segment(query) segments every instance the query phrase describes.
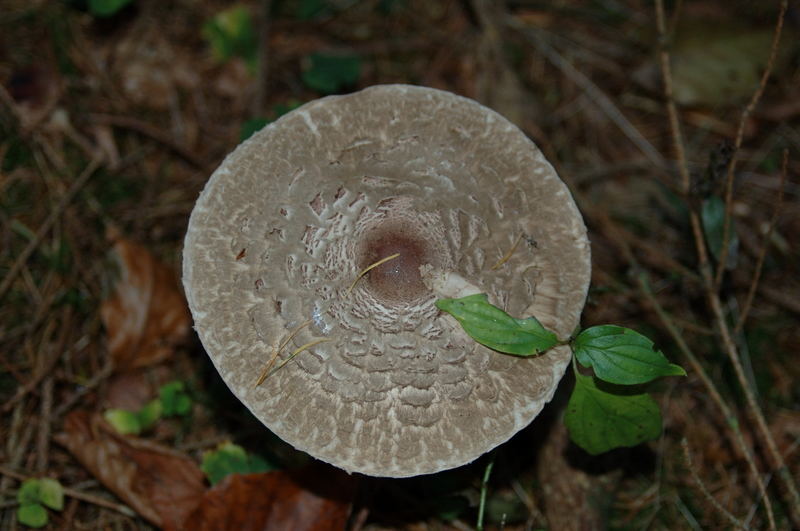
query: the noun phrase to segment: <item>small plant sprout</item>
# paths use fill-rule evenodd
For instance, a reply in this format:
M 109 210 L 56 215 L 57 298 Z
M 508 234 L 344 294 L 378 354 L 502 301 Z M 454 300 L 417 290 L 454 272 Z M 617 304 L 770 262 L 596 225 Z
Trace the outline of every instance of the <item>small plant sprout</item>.
M 105 420 L 111 424 L 118 433 L 125 435 L 137 435 L 151 428 L 160 419 L 166 417 L 186 416 L 191 412 L 192 400 L 186 389 L 185 382 L 175 380 L 162 386 L 159 390 L 159 397 L 150 401 L 137 411 L 122 409 L 110 409 L 105 411 L 104 416 Z
M 24 481 L 17 493 L 17 500 L 19 504 L 17 511 L 17 519 L 24 525 L 35 528 L 45 527 L 49 519 L 46 507 L 58 511 L 63 510 L 64 500 L 64 493 L 61 484 L 56 480 L 48 478 L 31 478 Z
M 680 366 L 670 363 L 660 351 L 654 349 L 653 342 L 636 331 L 615 325 L 595 326 L 584 330 L 567 340 L 559 340 L 555 333 L 546 330 L 536 318 L 516 319 L 489 303 L 487 294 L 476 294 L 457 299 L 441 299 L 436 302 L 437 307 L 453 316 L 472 339 L 485 346 L 502 353 L 525 357 L 540 355 L 554 346 L 568 344 L 573 352 L 573 365 L 576 381 L 564 420 L 573 441 L 589 453 L 595 455 L 620 447 L 632 446 L 658 437 L 661 432 L 661 417 L 657 402 L 638 387 L 662 376 L 682 376 L 687 373 Z M 583 375 L 579 372 L 577 364 L 594 369 L 595 377 Z

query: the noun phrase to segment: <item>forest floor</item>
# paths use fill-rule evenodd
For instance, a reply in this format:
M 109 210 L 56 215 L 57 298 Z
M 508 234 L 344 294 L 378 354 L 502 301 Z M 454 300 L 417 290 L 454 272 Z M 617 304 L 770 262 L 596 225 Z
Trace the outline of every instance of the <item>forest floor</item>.
M 571 189 L 585 218 L 592 246 L 593 274 L 583 325 L 616 323 L 648 334 L 670 360 L 687 367 L 688 377 L 664 379 L 653 390 L 663 412 L 664 431 L 658 440 L 594 459 L 570 447 L 586 479 L 615 478 L 597 510 L 608 529 L 790 529 L 800 515 L 790 485 L 800 473 L 800 218 L 800 6 L 794 1 L 782 18 L 779 3 L 711 0 L 668 2 L 662 38 L 653 3 L 636 0 L 510 1 L 426 0 L 291 0 L 227 2 L 216 0 L 2 0 L 0 21 L 0 529 L 18 527 L 21 481 L 34 477 L 56 478 L 67 494 L 62 510 L 46 509 L 50 529 L 242 528 L 246 518 L 288 529 L 314 520 L 321 529 L 475 529 L 486 461 L 423 478 L 373 481 L 370 496 L 355 495 L 352 480 L 328 468 L 307 468 L 307 459 L 268 433 L 228 392 L 195 337 L 178 280 L 184 234 L 195 199 L 219 162 L 248 134 L 305 101 L 383 83 L 410 83 L 443 89 L 481 101 L 510 119 L 534 140 Z M 487 486 L 486 529 L 547 529 L 548 488 L 536 472 L 544 422 L 538 420 L 497 452 L 497 465 Z M 137 411 L 158 396 L 161 420 L 124 417 L 141 436 L 118 434 L 103 418 L 111 410 Z M 216 466 L 255 473 L 274 466 L 283 470 L 219 483 Z M 660 43 L 669 52 L 671 99 L 664 94 Z M 339 490 L 330 500 L 308 486 L 317 481 Z M 281 521 L 276 506 L 305 513 Z M 773 47 L 779 19 L 782 37 Z M 313 478 L 301 482 L 292 469 Z

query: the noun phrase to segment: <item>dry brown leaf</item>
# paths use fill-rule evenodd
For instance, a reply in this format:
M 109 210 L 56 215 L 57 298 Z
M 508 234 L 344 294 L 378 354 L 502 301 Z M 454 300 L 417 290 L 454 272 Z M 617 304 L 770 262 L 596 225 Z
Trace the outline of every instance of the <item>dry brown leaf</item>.
M 338 531 L 345 528 L 355 490 L 356 479 L 337 469 L 326 466 L 317 466 L 295 471 L 281 471 L 244 475 L 231 475 L 214 487 L 208 490 L 202 501 L 184 523 L 183 528 L 200 531 L 228 531 L 282 529 L 301 531 Z
M 146 248 L 123 238 L 116 238 L 113 249 L 120 266 L 121 275 L 113 296 L 102 303 L 101 317 L 108 334 L 108 348 L 116 370 L 128 370 L 161 362 L 172 354 L 176 346 L 185 341 L 190 329 L 190 317 L 185 299 L 178 287 L 174 272 L 155 258 Z
M 163 446 L 144 440 L 120 435 L 97 414 L 77 410 L 67 415 L 63 432 L 55 436 L 56 441 L 64 446 L 99 480 L 110 490 L 143 517 L 155 525 L 170 529 L 180 529 L 180 524 L 196 505 L 205 491 L 204 476 L 195 462 L 188 457 Z

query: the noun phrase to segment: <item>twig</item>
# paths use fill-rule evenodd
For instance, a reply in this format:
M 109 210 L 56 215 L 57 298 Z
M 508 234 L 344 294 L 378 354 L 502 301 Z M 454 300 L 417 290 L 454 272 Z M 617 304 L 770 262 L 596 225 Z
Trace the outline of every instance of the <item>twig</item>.
M 704 281 L 706 294 L 723 344 L 724 350 L 730 361 L 743 392 L 748 409 L 755 421 L 759 434 L 778 473 L 789 495 L 789 508 L 792 519 L 796 525 L 800 526 L 800 494 L 770 431 L 743 369 L 738 350 L 731 336 L 729 326 L 722 307 L 714 274 L 711 270 L 699 217 L 695 209 L 690 209 L 690 219 L 694 238 L 699 258 L 699 268 Z M 690 185 L 688 166 L 675 103 L 672 92 L 672 79 L 670 67 L 669 55 L 664 45 L 665 33 L 663 0 L 656 0 L 656 16 L 659 35 L 662 41 L 660 57 L 667 105 L 674 146 L 678 155 L 683 192 L 688 196 Z
M 94 173 L 100 165 L 100 159 L 93 159 L 50 213 L 39 228 L 34 237 L 20 254 L 0 284 L 0 300 L 2 298 L 34 251 L 40 244 L 46 235 L 52 228 L 57 220 Z
M 734 329 L 734 335 L 740 333 L 746 321 L 754 299 L 760 280 L 764 262 L 768 248 L 782 208 L 784 197 L 784 191 L 787 174 L 788 154 L 788 150 L 784 150 L 783 155 L 783 160 L 777 200 L 770 222 L 759 251 L 757 262 L 745 301 L 742 308 L 738 321 Z
M 3 413 L 7 412 L 20 400 L 29 393 L 33 391 L 45 377 L 51 374 L 53 368 L 64 352 L 64 346 L 67 341 L 68 335 L 72 330 L 71 308 L 68 308 L 64 313 L 59 336 L 50 356 L 36 371 L 33 377 L 17 391 L 15 395 L 4 404 L 2 408 Z M 50 334 L 45 334 L 46 338 Z
M 588 77 L 578 70 L 551 46 L 538 35 L 532 32 L 512 16 L 507 19 L 507 25 L 517 31 L 527 40 L 549 61 L 589 96 L 591 102 L 595 104 L 611 121 L 617 125 L 633 144 L 637 146 L 650 162 L 660 168 L 665 166 L 664 160 L 660 153 L 653 146 L 624 115 L 612 100 L 594 83 Z
M 39 418 L 38 423 L 37 446 L 36 472 L 43 473 L 46 471 L 49 457 L 51 427 L 52 417 L 51 419 L 53 396 L 54 379 L 51 373 L 43 382 L 42 387 Z
M 67 496 L 99 506 L 111 509 L 129 517 L 135 517 L 136 513 L 130 508 L 125 505 L 121 504 L 67 487 L 62 486 L 63 493 Z M 19 480 L 21 482 L 29 479 L 29 476 L 16 472 L 0 464 L 0 474 Z
M 107 379 L 113 373 L 113 363 L 109 360 L 105 366 L 90 380 L 81 387 L 58 407 L 54 413 L 54 417 L 59 418 L 72 408 L 83 396 L 90 392 L 101 383 Z
M 267 87 L 269 76 L 269 40 L 272 4 L 272 0 L 263 0 L 261 4 L 261 10 L 259 22 L 259 27 L 258 61 L 256 77 L 256 85 L 251 110 L 251 114 L 254 118 L 263 114 L 267 95 Z
M 699 489 L 709 502 L 732 524 L 736 527 L 742 529 L 748 529 L 743 522 L 738 519 L 726 509 L 721 504 L 711 493 L 707 488 L 695 470 L 689 448 L 687 439 L 683 438 L 681 443 L 687 467 Z
M 726 423 L 734 435 L 734 439 L 743 455 L 765 503 L 765 507 L 770 525 L 770 529 L 776 529 L 772 504 L 766 493 L 766 488 L 749 447 L 741 432 L 738 419 L 721 395 L 713 382 L 698 359 L 685 341 L 683 336 L 656 298 L 651 289 L 645 273 L 641 271 L 637 277 L 641 292 L 650 303 L 664 326 L 673 339 L 685 358 L 689 361 L 693 371 L 697 374 L 710 396 L 722 413 Z
M 715 285 L 718 290 L 724 273 L 729 251 L 729 240 L 731 228 L 731 218 L 733 202 L 733 185 L 735 169 L 738 159 L 738 153 L 742 143 L 747 120 L 754 110 L 762 96 L 768 79 L 771 74 L 776 59 L 778 46 L 782 32 L 785 16 L 788 6 L 788 0 L 782 0 L 771 47 L 770 55 L 758 86 L 741 116 L 736 135 L 733 150 L 730 161 L 727 167 L 725 193 L 725 212 L 722 237 L 722 243 L 715 278 Z
M 184 146 L 173 140 L 170 135 L 163 132 L 154 126 L 133 117 L 93 113 L 88 117 L 93 121 L 105 125 L 110 125 L 127 129 L 137 132 L 154 140 L 165 146 L 194 167 L 201 169 L 205 168 L 205 163 L 194 153 Z
M 481 487 L 479 510 L 476 526 L 476 531 L 483 531 L 483 524 L 488 486 L 488 482 L 495 462 L 496 452 L 495 450 L 491 454 L 483 476 Z

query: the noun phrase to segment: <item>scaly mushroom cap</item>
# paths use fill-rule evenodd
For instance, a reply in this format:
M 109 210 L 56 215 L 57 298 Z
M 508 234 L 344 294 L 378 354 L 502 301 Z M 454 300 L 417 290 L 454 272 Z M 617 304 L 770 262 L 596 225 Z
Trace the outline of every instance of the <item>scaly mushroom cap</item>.
M 195 325 L 206 351 L 231 390 L 268 428 L 295 447 L 343 469 L 376 476 L 403 477 L 436 472 L 468 463 L 506 440 L 531 422 L 551 397 L 571 358 L 567 347 L 557 347 L 537 357 L 523 359 L 494 352 L 470 340 L 453 318 L 436 310 L 436 298 L 485 291 L 492 302 L 516 317 L 533 315 L 563 338 L 578 324 L 590 277 L 589 247 L 583 222 L 569 191 L 534 144 L 520 130 L 498 114 L 469 99 L 438 90 L 402 85 L 388 85 L 310 102 L 261 130 L 231 153 L 210 178 L 191 215 L 184 251 L 184 284 Z M 281 340 L 310 319 L 281 352 L 282 360 L 301 345 L 324 338 L 256 387 L 257 378 Z M 348 292 L 359 271 L 394 252 L 401 255 L 370 271 Z M 519 241 L 508 261 L 491 269 Z

